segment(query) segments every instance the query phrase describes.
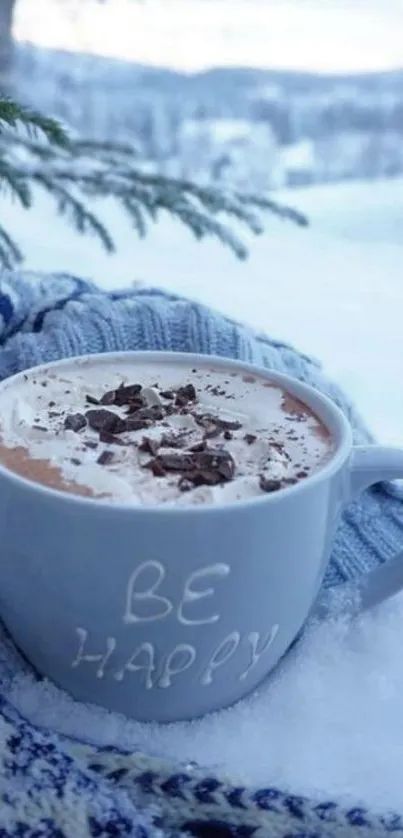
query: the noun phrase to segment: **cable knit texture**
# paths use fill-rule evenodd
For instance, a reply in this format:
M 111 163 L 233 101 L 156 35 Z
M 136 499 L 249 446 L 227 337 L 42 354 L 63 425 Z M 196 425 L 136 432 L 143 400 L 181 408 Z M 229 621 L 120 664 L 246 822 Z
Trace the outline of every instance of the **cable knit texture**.
M 147 838 L 185 834 L 211 838 L 334 838 L 403 835 L 403 820 L 397 812 L 382 817 L 362 806 L 346 809 L 329 800 L 317 803 L 276 788 L 256 789 L 236 788 L 197 767 L 175 766 L 145 754 L 132 754 L 75 743 L 32 726 L 2 697 L 0 703 L 0 835 L 48 838 L 78 836 L 131 836 Z M 365 443 L 371 439 L 366 427 L 345 394 L 326 377 L 318 363 L 284 343 L 274 341 L 199 304 L 156 289 L 139 286 L 115 293 L 101 292 L 93 283 L 71 276 L 4 272 L 0 279 L 0 379 L 37 364 L 64 357 L 120 350 L 165 350 L 197 352 L 235 358 L 285 373 L 308 383 L 332 398 L 349 418 L 356 442 Z M 330 587 L 355 578 L 389 559 L 403 544 L 403 504 L 387 485 L 368 490 L 344 511 L 324 585 Z M 0 650 L 0 678 L 5 684 L 6 673 L 19 656 L 6 638 Z

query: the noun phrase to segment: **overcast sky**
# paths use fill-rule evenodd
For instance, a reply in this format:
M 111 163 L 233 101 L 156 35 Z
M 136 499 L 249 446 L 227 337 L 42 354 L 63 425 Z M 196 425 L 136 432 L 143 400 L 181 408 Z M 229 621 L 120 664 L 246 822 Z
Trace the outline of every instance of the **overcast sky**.
M 129 0 L 111 0 L 94 11 L 93 0 L 71 0 L 70 9 L 75 9 L 68 20 L 61 18 L 57 0 L 20 0 L 16 24 L 16 36 L 46 45 L 88 50 L 156 65 L 195 70 L 213 66 L 247 66 L 345 72 L 403 67 L 403 0 L 144 0 L 140 3 Z

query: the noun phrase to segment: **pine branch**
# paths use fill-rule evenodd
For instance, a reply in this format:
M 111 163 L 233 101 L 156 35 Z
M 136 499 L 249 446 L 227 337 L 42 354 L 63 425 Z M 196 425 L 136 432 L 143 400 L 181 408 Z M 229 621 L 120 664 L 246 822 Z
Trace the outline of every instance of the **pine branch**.
M 9 98 L 0 96 L 0 135 L 4 130 L 5 126 L 15 129 L 24 128 L 30 137 L 35 136 L 38 132 L 44 136 L 49 142 L 61 148 L 69 148 L 70 142 L 67 134 L 60 124 L 52 119 L 38 113 L 17 103 Z
M 289 220 L 302 227 L 307 227 L 309 224 L 308 218 L 302 213 L 289 206 L 261 196 L 246 193 L 242 196 L 248 205 L 255 207 L 260 210 L 266 210 L 285 220 Z
M 186 180 L 178 180 L 171 178 L 163 178 L 157 175 L 144 175 L 136 172 L 136 180 L 153 187 L 161 183 L 177 192 L 195 196 L 211 213 L 222 212 L 243 222 L 249 226 L 252 231 L 258 234 L 262 231 L 262 224 L 260 218 L 252 213 L 250 208 L 269 211 L 281 218 L 292 221 L 300 226 L 308 226 L 308 221 L 306 216 L 290 207 L 268 198 L 251 193 L 241 193 L 237 191 L 229 192 L 224 192 L 220 189 L 215 187 L 201 186 Z
M 35 182 L 46 190 L 55 200 L 57 205 L 57 209 L 60 215 L 66 216 L 76 231 L 81 234 L 93 234 L 99 239 L 104 248 L 108 252 L 114 252 L 115 248 L 114 243 L 106 228 L 93 212 L 87 208 L 84 203 L 76 198 L 73 193 L 42 173 L 37 173 L 34 177 Z
M 16 244 L 1 224 L 0 226 L 0 264 L 7 269 L 10 269 L 14 267 L 16 263 L 20 263 L 23 259 L 22 253 Z
M 147 226 L 142 209 L 132 198 L 122 198 L 122 206 L 125 212 L 129 217 L 134 228 L 141 239 L 145 238 L 147 231 Z
M 138 155 L 138 150 L 131 145 L 120 143 L 118 145 L 112 142 L 102 142 L 86 139 L 84 140 L 78 140 L 71 144 L 70 149 L 72 154 L 75 158 L 86 157 L 92 154 L 96 156 L 97 161 L 116 165 L 116 156 L 123 160 L 126 158 L 127 162 L 132 162 L 134 157 Z
M 15 167 L 0 156 L 0 189 L 11 193 L 12 197 L 16 197 L 24 209 L 29 209 L 32 204 L 32 197 L 29 185 L 26 180 L 26 179 Z
M 268 211 L 283 219 L 305 226 L 307 221 L 304 215 L 271 199 L 251 194 L 245 195 L 236 191 L 224 191 L 213 186 L 201 186 L 188 181 L 145 172 L 141 170 L 135 150 L 126 145 L 88 140 L 71 140 L 57 123 L 0 96 L 0 187 L 10 192 L 24 208 L 31 208 L 34 196 L 33 188 L 42 188 L 55 201 L 57 210 L 80 234 L 94 234 L 108 253 L 115 249 L 114 241 L 95 209 L 96 202 L 105 198 L 114 198 L 129 218 L 138 236 L 144 238 L 150 225 L 157 221 L 162 211 L 167 212 L 190 230 L 197 239 L 213 235 L 242 259 L 246 258 L 247 250 L 236 234 L 223 223 L 227 219 L 236 221 L 257 235 L 263 232 L 261 213 Z M 0 264 L 8 265 L 23 258 L 19 248 L 4 229 L 0 226 Z M 19 127 L 25 128 L 23 132 L 14 132 Z

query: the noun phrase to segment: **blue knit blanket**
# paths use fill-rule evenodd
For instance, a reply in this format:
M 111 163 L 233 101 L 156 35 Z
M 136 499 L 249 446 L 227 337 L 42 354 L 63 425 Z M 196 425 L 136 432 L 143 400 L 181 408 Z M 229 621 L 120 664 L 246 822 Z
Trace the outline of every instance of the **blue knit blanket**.
M 403 835 L 403 814 L 380 815 L 361 805 L 346 808 L 331 800 L 312 801 L 292 793 L 292 789 L 238 787 L 196 765 L 176 765 L 140 752 L 128 753 L 112 748 L 97 748 L 33 727 L 6 699 L 4 686 L 10 667 L 26 667 L 3 630 L 0 634 L 0 836 L 15 838 L 108 838 L 152 838 L 187 835 L 203 838 L 357 838 Z M 236 358 L 287 373 L 314 386 L 331 397 L 348 416 L 357 443 L 367 442 L 371 438 L 358 414 L 340 389 L 326 378 L 319 364 L 285 344 L 276 342 L 191 301 L 150 288 L 137 287 L 112 293 L 101 292 L 94 284 L 66 275 L 17 274 L 4 272 L 0 277 L 0 379 L 41 362 L 79 354 L 144 349 L 198 352 Z M 358 577 L 388 559 L 403 540 L 403 504 L 381 486 L 368 491 L 345 510 L 324 584 L 329 587 Z

